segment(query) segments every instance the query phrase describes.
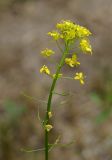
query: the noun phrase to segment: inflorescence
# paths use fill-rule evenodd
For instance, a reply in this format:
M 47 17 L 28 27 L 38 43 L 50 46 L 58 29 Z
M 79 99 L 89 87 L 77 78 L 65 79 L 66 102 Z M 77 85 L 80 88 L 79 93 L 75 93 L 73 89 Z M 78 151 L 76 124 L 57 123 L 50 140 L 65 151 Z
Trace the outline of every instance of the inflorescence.
M 56 25 L 56 30 L 54 30 L 50 32 L 48 32 L 48 35 L 52 37 L 56 42 L 61 39 L 62 40 L 64 41 L 65 45 L 68 44 L 69 48 L 74 45 L 77 40 L 79 44 L 78 47 L 82 53 L 88 54 L 92 54 L 92 48 L 91 46 L 88 38 L 91 34 L 91 32 L 86 28 L 76 24 L 71 21 L 67 20 L 64 20 L 62 21 Z M 78 54 L 75 52 L 73 52 L 71 57 L 66 57 L 65 60 L 65 64 L 66 64 L 71 67 L 76 67 L 80 65 L 80 62 L 78 60 Z M 77 72 L 73 78 L 71 79 L 78 80 L 81 84 L 85 84 L 84 83 L 85 76 L 83 72 Z M 44 73 L 51 76 L 53 78 L 55 78 L 55 74 L 51 74 L 50 70 L 49 69 L 46 65 L 43 65 L 41 69 L 40 68 L 40 73 Z M 55 54 L 56 53 L 52 50 L 47 48 L 40 53 L 45 57 L 50 57 L 50 56 Z M 60 72 L 58 75 L 58 78 L 64 77 L 63 76 Z

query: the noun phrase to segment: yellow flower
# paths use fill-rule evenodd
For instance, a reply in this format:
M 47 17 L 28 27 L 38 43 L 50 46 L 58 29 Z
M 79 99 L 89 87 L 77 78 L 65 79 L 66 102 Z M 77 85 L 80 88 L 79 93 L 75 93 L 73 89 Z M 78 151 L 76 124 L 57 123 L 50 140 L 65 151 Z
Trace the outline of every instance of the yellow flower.
M 90 35 L 91 35 L 91 33 L 87 28 L 77 25 L 75 25 L 76 29 L 76 34 L 78 38 L 81 38 L 86 37 Z
M 74 23 L 70 21 L 66 20 L 67 21 L 62 21 L 59 23 L 57 23 L 57 27 L 56 25 L 57 29 L 59 29 L 61 31 L 62 37 L 65 41 L 73 40 L 76 36 L 75 27 Z
M 84 74 L 81 72 L 78 73 L 77 72 L 74 78 L 75 80 L 79 80 L 81 84 L 84 84 Z
M 53 126 L 49 124 L 45 125 L 45 129 L 47 130 L 48 133 L 53 127 Z
M 62 20 L 59 24 L 58 22 L 56 26 L 58 30 L 59 28 L 61 31 L 65 31 L 69 30 L 74 29 L 74 23 L 72 21 L 68 20 Z
M 92 48 L 88 41 L 86 39 L 82 39 L 80 42 L 80 46 L 82 51 L 85 53 L 86 53 L 90 52 L 92 55 Z
M 74 55 L 73 53 L 72 58 L 65 58 L 65 63 L 69 65 L 70 67 L 74 67 L 75 66 L 80 65 L 80 62 L 77 61 L 77 57 L 75 53 Z
M 74 42 L 74 39 L 77 38 L 84 38 L 91 35 L 91 32 L 86 28 L 76 24 L 71 21 L 66 20 L 65 22 L 64 20 L 59 23 L 57 23 L 57 27 L 56 25 L 57 29 L 59 29 L 61 31 L 62 37 L 65 41 L 69 41 L 70 43 Z
M 65 63 L 69 65 L 70 67 L 74 67 L 74 61 L 70 58 L 66 58 L 65 61 Z
M 41 54 L 44 56 L 48 57 L 52 55 L 53 53 L 54 55 L 54 51 L 50 49 L 46 48 L 45 50 L 41 51 Z
M 48 36 L 49 35 L 55 39 L 53 40 L 57 40 L 63 37 L 61 35 L 60 33 L 56 31 L 51 31 L 53 32 L 48 32 Z
M 58 78 L 61 78 L 62 76 L 61 72 L 59 75 L 58 73 Z M 57 77 L 56 76 L 56 74 L 53 74 L 53 78 Z
M 52 112 L 48 112 L 49 119 L 50 118 L 52 117 Z
M 50 71 L 46 65 L 43 65 L 41 69 L 40 68 L 40 73 L 44 73 L 50 75 Z

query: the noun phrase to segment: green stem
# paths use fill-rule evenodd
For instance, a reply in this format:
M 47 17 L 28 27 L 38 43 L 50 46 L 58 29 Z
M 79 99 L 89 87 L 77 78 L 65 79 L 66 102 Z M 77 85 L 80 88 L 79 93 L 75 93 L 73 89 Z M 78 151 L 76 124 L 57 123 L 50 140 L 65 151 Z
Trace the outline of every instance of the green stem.
M 58 65 L 55 76 L 55 78 L 53 78 L 53 80 L 50 90 L 48 100 L 47 106 L 47 110 L 45 119 L 44 123 L 45 121 L 45 125 L 49 124 L 49 115 L 48 114 L 51 110 L 51 104 L 53 93 L 56 83 L 56 82 L 58 78 L 58 74 L 59 74 L 61 69 L 63 65 L 67 54 L 68 54 L 68 49 L 69 51 L 68 46 L 69 45 L 65 45 L 65 49 L 63 53 L 62 57 L 59 64 Z M 49 133 L 45 128 L 45 160 L 48 160 L 49 158 L 49 154 L 48 153 L 49 149 L 48 138 Z

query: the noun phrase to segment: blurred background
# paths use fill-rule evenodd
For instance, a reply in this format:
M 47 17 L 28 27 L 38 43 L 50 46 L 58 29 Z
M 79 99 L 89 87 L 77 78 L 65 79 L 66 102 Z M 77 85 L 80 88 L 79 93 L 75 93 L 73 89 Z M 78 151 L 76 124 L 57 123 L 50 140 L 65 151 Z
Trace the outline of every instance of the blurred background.
M 39 70 L 43 64 L 47 64 L 51 68 L 55 69 L 53 60 L 48 61 L 40 56 L 40 51 L 49 46 L 57 52 L 55 59 L 56 63 L 60 58 L 60 54 L 55 43 L 48 37 L 46 33 L 54 29 L 56 23 L 63 19 L 71 20 L 90 29 L 93 34 L 91 41 L 93 48 L 93 56 L 83 55 L 80 56 L 81 66 L 77 70 L 82 71 L 86 74 L 86 83 L 83 87 L 77 81 L 63 80 L 59 80 L 57 84 L 56 91 L 60 93 L 62 92 L 69 93 L 65 98 L 57 95 L 53 98 L 52 108 L 53 114 L 52 123 L 54 127 L 51 133 L 51 143 L 55 142 L 56 138 L 60 135 L 60 143 L 68 144 L 68 143 L 73 142 L 72 144 L 61 147 L 55 147 L 52 151 L 50 157 L 54 160 L 112 160 L 112 35 L 112 0 L 51 0 L 0 0 L 0 160 L 44 160 L 44 151 L 30 152 L 30 153 L 23 151 L 23 149 L 28 150 L 43 148 L 44 142 L 44 134 L 38 118 L 38 111 L 41 118 L 43 119 L 46 107 L 46 101 L 48 96 L 49 88 L 51 84 L 51 79 L 44 75 L 40 75 Z M 66 65 L 62 71 L 66 75 L 73 75 L 76 70 L 70 68 Z

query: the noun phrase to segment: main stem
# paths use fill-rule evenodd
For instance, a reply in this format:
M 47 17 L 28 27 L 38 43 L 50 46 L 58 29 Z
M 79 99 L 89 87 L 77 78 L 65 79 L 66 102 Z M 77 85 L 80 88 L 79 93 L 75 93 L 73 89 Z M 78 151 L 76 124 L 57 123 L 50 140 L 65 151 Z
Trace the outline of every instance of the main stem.
M 58 74 L 59 74 L 62 67 L 64 63 L 66 56 L 68 53 L 68 46 L 66 43 L 65 48 L 66 49 L 64 49 L 62 57 L 59 63 L 56 71 L 55 78 L 53 78 L 52 84 L 50 90 L 48 99 L 47 108 L 45 120 L 45 125 L 49 124 L 49 115 L 48 114 L 51 110 L 51 103 L 54 89 L 58 78 Z M 48 160 L 49 158 L 49 153 L 48 155 L 49 150 L 49 146 L 48 141 L 49 132 L 45 129 L 45 160 Z

